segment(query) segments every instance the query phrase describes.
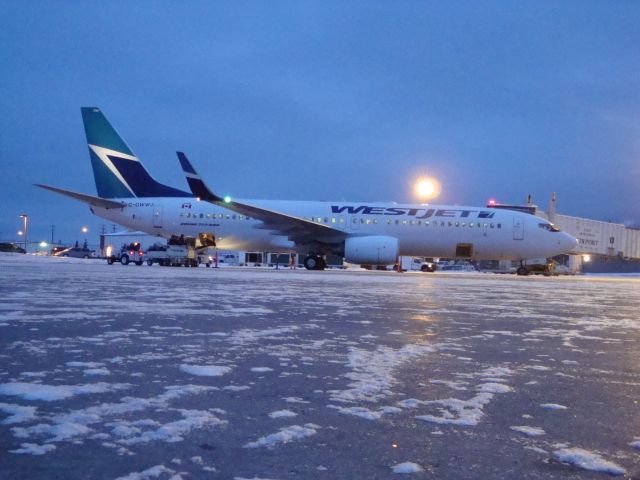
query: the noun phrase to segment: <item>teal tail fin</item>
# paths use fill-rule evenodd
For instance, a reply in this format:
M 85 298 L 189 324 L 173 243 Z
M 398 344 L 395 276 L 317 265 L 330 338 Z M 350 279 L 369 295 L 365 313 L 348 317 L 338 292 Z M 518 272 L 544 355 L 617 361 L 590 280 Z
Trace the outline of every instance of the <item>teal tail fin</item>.
M 93 107 L 82 107 L 81 111 L 98 195 L 103 198 L 158 197 L 192 197 L 189 193 L 162 184 L 153 179 L 136 156 L 108 121 L 99 108 Z

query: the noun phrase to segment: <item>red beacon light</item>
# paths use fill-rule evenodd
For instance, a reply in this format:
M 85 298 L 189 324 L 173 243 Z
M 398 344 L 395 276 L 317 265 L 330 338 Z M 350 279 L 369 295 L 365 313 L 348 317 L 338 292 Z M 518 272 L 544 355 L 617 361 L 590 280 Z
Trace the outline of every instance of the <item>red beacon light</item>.
M 489 199 L 488 204 L 488 205 L 492 206 L 497 204 L 497 201 L 494 199 Z

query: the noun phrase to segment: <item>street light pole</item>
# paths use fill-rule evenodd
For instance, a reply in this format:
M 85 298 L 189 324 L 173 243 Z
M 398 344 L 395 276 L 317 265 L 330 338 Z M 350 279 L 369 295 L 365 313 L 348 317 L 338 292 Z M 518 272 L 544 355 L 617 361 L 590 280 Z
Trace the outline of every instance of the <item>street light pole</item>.
M 24 213 L 20 215 L 20 218 L 22 218 L 24 222 L 24 246 L 25 254 L 27 253 L 28 235 L 28 215 Z

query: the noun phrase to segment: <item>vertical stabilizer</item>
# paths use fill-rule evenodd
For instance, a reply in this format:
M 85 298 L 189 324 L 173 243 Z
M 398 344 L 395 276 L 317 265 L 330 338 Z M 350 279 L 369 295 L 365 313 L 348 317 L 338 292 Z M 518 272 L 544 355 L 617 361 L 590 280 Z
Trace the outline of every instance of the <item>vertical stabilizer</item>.
M 153 179 L 136 156 L 108 121 L 98 107 L 83 107 L 81 109 L 86 136 L 98 195 L 103 198 L 158 197 L 190 197 L 189 193 L 162 184 Z

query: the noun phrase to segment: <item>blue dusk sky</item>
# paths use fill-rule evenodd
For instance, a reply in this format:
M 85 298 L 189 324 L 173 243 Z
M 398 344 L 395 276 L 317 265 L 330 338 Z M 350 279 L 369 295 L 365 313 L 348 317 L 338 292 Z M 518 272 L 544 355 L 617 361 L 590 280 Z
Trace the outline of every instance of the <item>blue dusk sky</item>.
M 174 151 L 183 149 L 211 187 L 240 198 L 414 202 L 412 182 L 423 173 L 439 178 L 443 190 L 436 203 L 483 205 L 489 198 L 521 204 L 528 193 L 545 210 L 552 192 L 558 192 L 558 212 L 640 226 L 640 1 L 525 1 L 521 2 L 285 1 L 225 2 L 4 1 L 0 5 L 0 202 L 0 240 L 15 240 L 22 212 L 30 216 L 30 240 L 50 239 L 51 225 L 55 225 L 55 239 L 70 242 L 84 237 L 79 228 L 89 226 L 89 241 L 95 244 L 102 221 L 84 205 L 32 186 L 36 181 L 91 194 L 96 192 L 80 114 L 81 106 L 99 106 L 153 176 L 167 185 L 188 189 Z

